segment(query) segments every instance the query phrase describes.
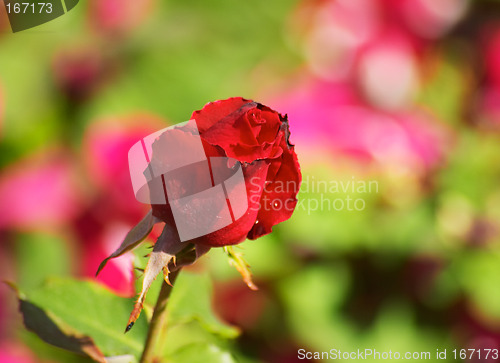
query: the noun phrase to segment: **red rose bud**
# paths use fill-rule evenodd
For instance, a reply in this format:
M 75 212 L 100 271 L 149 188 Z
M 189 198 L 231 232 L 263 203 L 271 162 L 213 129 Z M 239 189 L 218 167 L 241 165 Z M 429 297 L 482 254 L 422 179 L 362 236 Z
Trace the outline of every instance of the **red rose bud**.
M 301 183 L 301 173 L 294 147 L 289 141 L 290 136 L 287 118 L 266 106 L 243 98 L 231 98 L 226 100 L 209 103 L 201 110 L 194 112 L 190 121 L 160 131 L 146 137 L 135 144 L 129 151 L 129 163 L 133 188 L 138 201 L 152 204 L 152 210 L 126 237 L 119 248 L 100 265 L 99 272 L 109 259 L 120 256 L 138 245 L 151 231 L 155 223 L 165 222 L 165 228 L 155 245 L 144 274 L 143 288 L 127 326 L 127 331 L 139 316 L 146 293 L 155 277 L 163 270 L 165 281 L 169 283 L 169 274 L 183 266 L 192 263 L 212 247 L 225 247 L 230 263 L 238 269 L 249 287 L 255 289 L 248 267 L 240 254 L 234 252 L 230 247 L 247 239 L 255 239 L 271 232 L 273 226 L 290 218 L 297 203 L 296 197 Z
M 169 203 L 152 203 L 153 215 L 171 226 L 176 226 L 183 241 L 181 227 L 191 219 L 190 229 L 200 229 L 200 223 L 210 232 L 191 239 L 192 243 L 215 247 L 238 244 L 247 238 L 255 239 L 271 232 L 273 226 L 290 218 L 297 202 L 296 196 L 298 192 L 301 180 L 300 168 L 294 148 L 289 142 L 288 119 L 268 107 L 242 98 L 233 98 L 207 104 L 202 110 L 194 112 L 192 116 L 197 128 L 196 135 L 179 131 L 177 136 L 165 131 L 153 144 L 150 166 L 164 165 L 172 160 L 178 161 L 187 154 L 193 154 L 194 145 L 197 141 L 203 155 L 189 170 L 176 169 L 175 176 L 166 174 Z M 197 218 L 184 214 L 182 220 L 177 220 L 176 205 L 172 201 L 173 194 L 185 195 L 190 190 L 194 196 L 197 190 L 199 198 L 194 198 L 191 204 L 201 215 Z M 228 198 L 215 198 L 201 194 L 205 189 L 212 187 L 216 189 L 221 184 Z M 222 214 L 229 206 L 232 222 L 220 229 L 215 223 L 223 219 Z M 203 172 L 205 159 L 209 161 L 212 175 L 216 180 L 211 180 L 210 174 Z M 174 135 L 179 144 L 175 147 L 179 155 L 166 155 L 173 149 Z M 213 220 L 205 219 L 204 210 L 218 215 Z M 239 181 L 235 181 L 237 172 L 242 172 L 243 176 Z M 211 207 L 206 209 L 204 203 Z

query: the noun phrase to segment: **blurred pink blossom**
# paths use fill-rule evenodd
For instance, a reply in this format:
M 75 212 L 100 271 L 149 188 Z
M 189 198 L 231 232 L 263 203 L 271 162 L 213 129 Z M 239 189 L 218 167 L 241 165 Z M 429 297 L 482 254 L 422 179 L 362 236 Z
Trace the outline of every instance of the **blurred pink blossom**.
M 89 22 L 94 30 L 101 34 L 113 36 L 123 36 L 144 22 L 153 9 L 154 0 L 89 0 L 88 11 Z
M 39 361 L 32 355 L 28 348 L 23 346 L 18 343 L 13 343 L 5 342 L 0 344 L 0 363 L 34 363 Z
M 402 110 L 412 105 L 415 96 L 419 88 L 419 74 L 417 54 L 408 38 L 402 33 L 394 31 L 388 31 L 367 45 L 359 54 L 356 70 L 356 77 L 360 92 L 374 107 L 391 111 Z
M 369 47 L 373 49 L 360 64 L 376 63 L 374 67 L 364 67 L 362 69 L 381 68 L 383 63 L 387 69 L 396 65 L 391 80 L 395 82 L 398 75 L 403 78 L 397 86 L 411 89 L 415 75 L 415 55 L 430 45 L 432 41 L 448 32 L 465 14 L 468 8 L 468 0 L 324 0 L 322 1 L 302 1 L 293 16 L 292 26 L 302 32 L 304 57 L 311 72 L 316 76 L 323 79 L 333 81 L 347 80 L 351 77 L 354 66 L 364 48 Z M 374 46 L 378 47 L 384 44 L 385 54 L 381 55 L 382 48 L 374 53 Z M 386 48 L 390 44 L 391 52 Z M 397 33 L 397 42 L 394 36 Z
M 425 39 L 436 39 L 443 36 L 464 17 L 468 9 L 469 4 L 469 0 L 380 0 L 385 6 L 387 13 L 392 13 L 394 17 L 403 22 L 406 27 L 416 35 Z
M 286 111 L 293 122 L 292 142 L 296 143 L 302 154 L 320 149 L 351 156 L 364 161 L 368 160 L 382 167 L 402 169 L 420 175 L 438 165 L 443 160 L 451 139 L 449 130 L 431 115 L 416 107 L 416 97 L 420 90 L 422 68 L 429 50 L 433 48 L 433 39 L 443 34 L 456 24 L 467 9 L 467 0 L 322 0 L 318 1 L 302 1 L 292 19 L 303 33 L 304 52 L 307 69 L 299 77 L 288 81 L 287 90 L 275 95 L 273 107 Z
M 383 166 L 393 166 L 412 170 L 419 174 L 437 165 L 443 158 L 449 139 L 447 129 L 425 112 L 410 108 L 406 111 L 394 112 L 379 111 L 368 106 L 358 97 L 349 84 L 328 82 L 309 78 L 294 86 L 292 90 L 280 95 L 271 106 L 285 110 L 294 125 L 291 140 L 303 151 L 321 148 L 332 152 L 350 155 L 361 160 L 369 160 Z
M 312 73 L 319 77 L 330 80 L 343 79 L 349 76 L 356 58 L 357 52 L 367 43 L 375 37 L 381 25 L 378 15 L 379 11 L 377 2 L 372 0 L 338 0 L 316 2 L 313 9 L 307 7 L 307 13 L 304 13 L 305 8 L 299 7 L 296 17 L 310 17 L 311 23 L 305 30 L 305 57 Z M 304 6 L 311 7 L 311 3 L 305 3 Z
M 153 116 L 145 115 L 137 115 L 128 117 L 103 119 L 92 124 L 86 131 L 83 138 L 82 155 L 87 175 L 93 190 L 92 205 L 84 211 L 75 222 L 75 228 L 81 241 L 84 275 L 94 276 L 101 261 L 112 253 L 123 239 L 127 233 L 147 212 L 147 206 L 136 201 L 131 183 L 128 165 L 128 152 L 131 146 L 139 140 L 165 126 L 163 121 Z M 133 255 L 129 254 L 120 258 L 110 261 L 107 268 L 99 275 L 98 280 L 124 295 L 130 296 L 134 294 L 132 265 Z M 153 233 L 153 238 L 158 236 L 158 233 Z
M 79 251 L 76 272 L 80 275 L 93 278 L 100 261 L 109 255 L 112 250 L 141 215 L 136 209 L 134 217 L 124 218 L 124 211 L 120 210 L 117 214 L 118 222 L 123 217 L 129 224 L 121 229 L 123 233 L 112 232 L 113 224 L 108 222 L 106 211 L 110 212 L 115 208 L 122 208 L 123 206 L 103 204 L 106 206 L 101 208 L 77 181 L 78 175 L 74 167 L 74 161 L 63 155 L 62 150 L 52 154 L 33 157 L 22 161 L 6 169 L 0 180 L 0 229 L 35 230 L 49 230 L 61 231 L 72 225 L 81 228 L 75 228 L 76 238 L 80 243 L 75 246 Z M 101 274 L 99 280 L 119 293 L 126 295 L 133 295 L 133 287 L 131 257 L 111 262 L 107 274 Z M 81 224 L 81 220 L 90 215 L 98 220 L 93 223 Z M 94 210 L 106 212 L 92 214 Z M 134 201 L 132 208 L 138 203 Z M 109 199 L 102 202 L 108 203 Z M 122 158 L 126 158 L 125 152 Z
M 80 275 L 93 278 L 100 262 L 112 252 L 128 232 L 147 212 L 147 206 L 136 202 L 131 184 L 128 166 L 128 150 L 137 141 L 165 126 L 164 122 L 155 117 L 144 115 L 104 119 L 93 124 L 85 131 L 82 150 L 83 171 L 76 167 L 78 159 L 69 155 L 68 151 L 59 150 L 23 160 L 5 169 L 0 181 L 0 229 L 44 229 L 67 230 L 67 226 L 72 226 L 78 257 L 76 272 Z M 98 280 L 123 295 L 131 296 L 134 292 L 133 285 L 132 254 L 110 261 L 108 268 L 100 274 Z
M 71 162 L 65 157 L 55 155 L 45 155 L 21 161 L 5 169 L 0 179 L 0 228 L 30 229 L 35 228 L 43 229 L 61 225 L 72 219 L 81 208 L 80 194 L 78 190 L 77 182 Z
M 110 118 L 99 120 L 88 127 L 83 137 L 83 154 L 84 164 L 89 178 L 96 191 L 96 197 L 100 202 L 103 220 L 115 219 L 134 224 L 138 222 L 147 211 L 147 206 L 136 201 L 130 178 L 128 163 L 128 152 L 131 146 L 144 137 L 166 126 L 164 121 L 154 116 L 141 114 L 119 118 Z
M 92 220 L 92 214 L 86 214 L 84 217 L 76 222 L 76 230 L 80 239 L 81 261 L 81 275 L 94 278 L 99 264 L 114 251 L 131 227 L 129 224 L 121 224 L 118 222 L 103 223 L 100 221 Z M 110 261 L 107 266 L 95 279 L 102 283 L 121 295 L 126 296 L 133 296 L 135 292 L 134 287 L 133 260 L 133 254 L 127 254 L 121 258 Z

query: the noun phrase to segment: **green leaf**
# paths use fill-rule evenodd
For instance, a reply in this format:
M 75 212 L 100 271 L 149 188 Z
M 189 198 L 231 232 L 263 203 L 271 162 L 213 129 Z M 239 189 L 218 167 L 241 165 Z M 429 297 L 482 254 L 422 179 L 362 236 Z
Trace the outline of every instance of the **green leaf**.
M 95 346 L 106 356 L 132 355 L 137 358 L 140 356 L 147 333 L 147 323 L 145 318 L 138 319 L 134 330 L 128 334 L 123 334 L 123 322 L 126 321 L 133 306 L 133 300 L 121 298 L 99 284 L 89 281 L 78 281 L 67 279 L 54 278 L 48 281 L 40 287 L 32 290 L 26 295 L 19 293 L 21 311 L 27 328 L 49 343 L 72 351 L 82 353 L 82 348 Z M 89 354 L 83 349 L 83 353 Z
M 51 316 L 36 305 L 20 298 L 20 310 L 23 315 L 24 321 L 26 328 L 40 336 L 44 341 L 57 347 L 65 349 L 83 356 L 87 356 L 101 363 L 106 363 L 104 355 L 98 348 L 90 337 L 79 333 L 56 318 L 55 316 Z
M 46 343 L 38 337 L 35 333 L 31 332 L 26 329 L 21 329 L 18 336 L 24 345 L 32 352 L 36 352 L 37 359 L 41 362 L 73 363 L 93 363 L 92 359 L 86 356 L 79 356 L 71 352 Z

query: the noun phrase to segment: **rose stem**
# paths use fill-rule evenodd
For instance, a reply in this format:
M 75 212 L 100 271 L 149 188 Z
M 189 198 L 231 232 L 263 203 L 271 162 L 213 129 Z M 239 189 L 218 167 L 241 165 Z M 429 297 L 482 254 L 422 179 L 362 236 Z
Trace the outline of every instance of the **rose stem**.
M 173 287 L 165 282 L 164 278 L 162 284 L 162 285 L 154 310 L 150 323 L 147 337 L 142 355 L 139 363 L 152 363 L 155 352 L 155 348 L 159 337 L 165 324 L 165 318 L 167 310 L 167 302 Z M 173 286 L 180 270 L 179 269 L 169 274 L 169 280 Z

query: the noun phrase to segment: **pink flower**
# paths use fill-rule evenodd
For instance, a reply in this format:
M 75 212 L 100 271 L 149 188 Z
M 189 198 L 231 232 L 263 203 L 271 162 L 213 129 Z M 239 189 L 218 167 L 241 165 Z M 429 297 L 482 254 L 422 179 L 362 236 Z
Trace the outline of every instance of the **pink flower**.
M 89 0 L 89 21 L 92 27 L 98 32 L 106 35 L 117 36 L 123 36 L 142 23 L 152 11 L 154 0 Z
M 22 161 L 6 169 L 0 180 L 0 229 L 35 230 L 45 230 L 60 231 L 69 225 L 74 225 L 76 229 L 76 236 L 80 244 L 73 247 L 78 249 L 77 254 L 80 258 L 77 262 L 76 272 L 82 276 L 93 277 L 100 261 L 107 256 L 114 245 L 110 245 L 122 236 L 116 222 L 107 224 L 106 214 L 99 214 L 100 210 L 106 212 L 106 208 L 101 208 L 93 202 L 91 193 L 85 195 L 87 201 L 83 203 L 84 190 L 77 180 L 77 173 L 73 167 L 74 163 L 66 156 L 62 156 L 63 152 L 59 151 L 56 153 L 33 157 Z M 113 271 L 115 275 L 102 274 L 99 280 L 116 291 L 125 295 L 133 295 L 133 279 L 130 259 L 111 261 L 109 271 Z M 122 221 L 126 226 L 122 228 L 124 236 L 130 226 Z M 136 222 L 134 218 L 128 217 L 132 225 Z M 142 212 L 137 211 L 139 218 Z
M 356 79 L 360 92 L 371 105 L 378 108 L 390 111 L 403 110 L 411 105 L 419 87 L 419 74 L 417 54 L 410 40 L 404 33 L 388 30 L 378 38 L 369 43 L 359 54 L 356 69 Z
M 96 196 L 102 210 L 103 219 L 107 220 L 114 219 L 134 224 L 142 218 L 147 208 L 136 201 L 130 178 L 128 163 L 128 151 L 134 143 L 157 130 L 165 127 L 165 122 L 154 116 L 141 114 L 118 118 L 108 118 L 97 121 L 90 125 L 83 136 L 83 152 L 84 164 L 90 181 L 97 191 Z
M 59 150 L 23 160 L 4 170 L 0 182 L 0 229 L 49 229 L 58 231 L 68 226 L 73 226 L 77 243 L 72 247 L 77 248 L 78 262 L 76 269 L 78 274 L 93 278 L 100 262 L 111 253 L 116 244 L 145 214 L 147 207 L 138 203 L 135 199 L 130 180 L 127 157 L 129 148 L 138 140 L 155 131 L 164 127 L 164 123 L 157 118 L 139 115 L 120 119 L 106 119 L 93 124 L 88 128 L 84 136 L 82 154 L 87 180 L 82 181 L 82 175 L 78 174 L 74 166 L 77 160 L 71 159 L 66 151 Z M 123 295 L 133 295 L 132 254 L 124 258 L 110 261 L 109 268 L 100 275 L 98 280 Z
M 0 344 L 0 363 L 33 363 L 38 362 L 29 351 L 27 347 L 22 346 L 16 343 L 10 343 L 6 342 Z
M 297 151 L 303 156 L 309 153 L 315 156 L 317 149 L 329 149 L 331 144 L 330 135 L 324 132 L 323 126 L 328 124 L 330 119 L 332 110 L 341 106 L 354 104 L 358 102 L 358 97 L 348 83 L 340 82 L 328 82 L 310 77 L 301 73 L 300 78 L 292 80 L 287 86 L 287 90 L 274 97 L 274 101 L 270 103 L 270 107 L 277 109 L 282 109 L 286 110 L 290 120 L 294 120 L 294 132 L 290 138 L 290 142 L 296 145 Z
M 116 246 L 117 241 L 121 241 L 130 229 L 130 224 L 115 222 L 110 222 L 108 226 L 103 223 L 83 219 L 78 221 L 77 229 L 81 243 L 81 269 L 80 273 L 84 276 L 94 278 L 99 265 L 102 260 L 112 253 Z M 95 279 L 102 283 L 121 295 L 126 296 L 133 296 L 135 293 L 134 284 L 133 261 L 134 257 L 133 254 L 127 254 L 120 259 L 116 259 L 109 262 L 108 268 L 101 273 Z M 88 215 L 84 218 L 93 218 Z
M 443 36 L 454 26 L 461 20 L 468 10 L 469 0 L 379 0 L 384 5 L 386 13 L 392 13 L 392 19 L 403 23 L 405 27 L 418 36 L 425 39 L 435 39 Z
M 351 79 L 353 70 L 357 61 L 362 55 L 364 48 L 372 48 L 369 55 L 371 63 L 376 62 L 373 58 L 380 60 L 375 67 L 363 67 L 363 69 L 374 69 L 371 74 L 383 74 L 387 72 L 378 72 L 382 66 L 388 68 L 394 66 L 401 71 L 404 77 L 396 86 L 403 87 L 405 92 L 414 87 L 415 69 L 415 55 L 432 45 L 431 40 L 441 37 L 453 27 L 465 14 L 468 7 L 468 0 L 325 0 L 316 2 L 306 1 L 299 4 L 291 22 L 303 38 L 303 50 L 308 68 L 317 77 L 332 81 L 339 81 Z M 384 55 L 381 49 L 374 53 L 374 46 L 378 47 L 384 43 Z M 393 82 L 397 77 L 391 76 Z M 372 81 L 379 84 L 377 79 Z M 400 74 L 396 70 L 393 74 Z
M 357 53 L 363 46 L 375 37 L 381 25 L 380 22 L 378 5 L 376 1 L 370 0 L 345 1 L 325 1 L 313 3 L 306 2 L 300 6 L 294 19 L 293 24 L 304 22 L 303 18 L 312 20 L 305 30 L 304 51 L 308 66 L 313 74 L 321 78 L 330 80 L 341 79 L 348 77 L 354 64 Z
M 45 155 L 40 157 L 29 158 L 5 169 L 0 180 L 0 228 L 30 229 L 35 228 L 44 229 L 62 225 L 72 219 L 80 209 L 81 201 L 73 168 L 67 158 L 55 155 Z
M 313 79 L 306 79 L 298 84 L 290 91 L 281 95 L 271 106 L 287 110 L 289 119 L 294 121 L 295 132 L 291 141 L 297 144 L 298 152 L 302 153 L 309 149 L 314 154 L 318 148 L 355 157 L 359 160 L 369 160 L 381 166 L 391 165 L 395 167 L 408 169 L 419 174 L 438 165 L 444 156 L 450 138 L 446 129 L 429 115 L 411 108 L 406 111 L 390 112 L 375 110 L 363 103 L 348 84 L 327 82 Z
M 82 273 L 87 276 L 94 276 L 101 261 L 111 254 L 116 246 L 117 241 L 122 240 L 127 233 L 143 216 L 147 212 L 148 206 L 138 203 L 135 199 L 128 166 L 128 152 L 131 146 L 139 140 L 165 126 L 164 122 L 156 117 L 145 115 L 103 119 L 92 124 L 86 131 L 83 138 L 82 154 L 87 175 L 94 194 L 92 204 L 75 220 L 74 225 L 82 247 Z M 133 255 L 129 254 L 121 259 L 115 259 L 110 261 L 107 268 L 99 275 L 97 279 L 121 294 L 130 296 L 134 294 L 132 265 Z M 154 229 L 153 239 L 159 235 Z

